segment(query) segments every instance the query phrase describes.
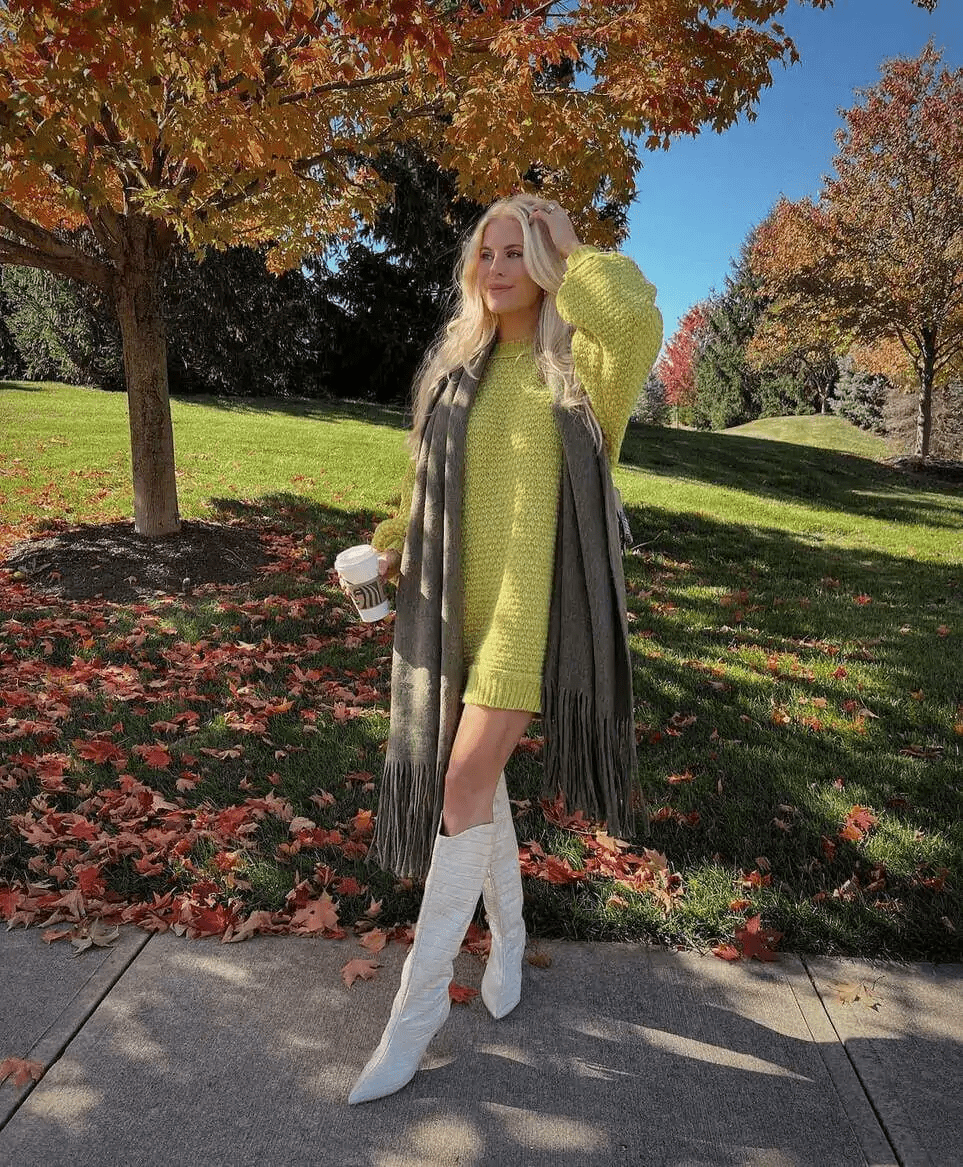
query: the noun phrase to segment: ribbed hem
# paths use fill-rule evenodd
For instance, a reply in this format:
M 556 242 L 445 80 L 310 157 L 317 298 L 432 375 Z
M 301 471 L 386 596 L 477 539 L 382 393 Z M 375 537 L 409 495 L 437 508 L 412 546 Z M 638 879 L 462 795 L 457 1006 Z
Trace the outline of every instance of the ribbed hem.
M 502 709 L 526 710 L 535 713 L 540 712 L 542 679 L 540 674 L 516 673 L 473 665 L 469 668 L 466 688 L 462 698 L 463 703 Z

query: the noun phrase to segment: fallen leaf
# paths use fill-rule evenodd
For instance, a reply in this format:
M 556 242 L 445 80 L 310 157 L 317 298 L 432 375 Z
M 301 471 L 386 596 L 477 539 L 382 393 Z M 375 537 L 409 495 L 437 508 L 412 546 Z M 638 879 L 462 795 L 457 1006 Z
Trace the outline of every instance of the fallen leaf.
M 690 782 L 694 780 L 694 776 L 690 770 L 686 770 L 681 773 L 668 775 L 666 780 L 670 784 L 677 784 Z
M 748 958 L 754 958 L 764 961 L 773 961 L 778 960 L 778 954 L 773 950 L 773 946 L 782 938 L 783 933 L 761 927 L 761 916 L 757 914 L 749 919 L 744 926 L 735 931 L 735 938 L 741 944 L 743 954 Z
M 365 934 L 359 943 L 373 954 L 380 952 L 385 946 L 387 939 L 387 934 L 381 929 L 374 928 Z
M 10 1057 L 0 1062 L 0 1084 L 11 1076 L 14 1086 L 20 1087 L 26 1085 L 29 1080 L 39 1081 L 45 1071 L 42 1063 L 25 1059 Z
M 536 950 L 525 955 L 527 963 L 533 967 L 540 968 L 547 968 L 552 966 L 552 957 L 547 952 Z
M 292 915 L 291 922 L 292 932 L 304 934 L 322 931 L 334 931 L 338 929 L 338 916 L 337 909 L 329 895 L 326 891 L 319 899 L 311 900 Z
M 479 995 L 477 990 L 457 983 L 453 981 L 449 985 L 449 996 L 452 1002 L 458 1004 L 469 1004 L 473 999 Z
M 342 969 L 342 978 L 349 989 L 357 978 L 369 980 L 374 977 L 376 970 L 384 966 L 376 962 L 361 958 L 354 958 L 346 963 Z
M 719 958 L 728 961 L 736 961 L 742 958 L 738 949 L 731 944 L 720 944 L 712 949 L 712 953 Z
M 137 745 L 133 746 L 133 752 L 139 756 L 148 767 L 155 769 L 167 769 L 171 762 L 171 755 L 163 744 L 154 743 L 150 745 Z
M 72 946 L 76 949 L 75 956 L 92 946 L 103 947 L 110 947 L 120 936 L 119 927 L 109 928 L 102 923 L 99 917 L 95 917 L 89 924 L 85 926 L 79 935 L 71 939 Z
M 856 983 L 852 982 L 844 982 L 835 986 L 839 1001 L 843 1006 L 861 1002 L 866 1006 L 874 1010 L 878 1010 L 882 1002 L 880 997 L 873 991 L 878 982 L 874 982 L 872 990 L 865 982 Z

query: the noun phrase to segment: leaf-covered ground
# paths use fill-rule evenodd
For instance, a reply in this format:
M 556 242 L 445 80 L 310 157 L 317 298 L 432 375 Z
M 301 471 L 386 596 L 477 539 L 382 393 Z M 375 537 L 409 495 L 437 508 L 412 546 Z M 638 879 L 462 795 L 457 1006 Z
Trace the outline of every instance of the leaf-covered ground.
M 715 949 L 722 958 L 769 957 L 773 949 L 959 959 L 963 861 L 963 690 L 961 686 L 963 500 L 957 490 L 907 479 L 862 458 L 749 438 L 633 429 L 618 477 L 641 547 L 626 560 L 633 637 L 641 788 L 654 816 L 650 836 L 622 841 L 542 800 L 537 721 L 508 769 L 525 876 L 527 924 L 533 936 L 654 940 Z M 50 496 L 39 435 L 21 431 L 19 448 L 0 445 L 7 550 L 32 530 L 46 541 L 42 553 L 0 570 L 0 917 L 84 942 L 95 920 L 239 940 L 256 932 L 316 932 L 348 939 L 346 978 L 371 975 L 380 946 L 408 937 L 419 891 L 366 863 L 387 726 L 391 623 L 359 625 L 330 573 L 335 551 L 367 536 L 387 507 L 404 459 L 400 431 L 377 411 L 326 416 L 314 403 L 307 410 L 230 411 L 232 449 L 254 440 L 302 450 L 302 469 L 288 474 L 287 491 L 250 468 L 232 496 L 217 500 L 221 483 L 196 478 L 198 527 L 223 528 L 245 542 L 234 583 L 195 571 L 190 586 L 118 599 L 70 599 L 52 559 L 55 536 L 75 526 L 41 501 Z M 97 509 L 78 474 L 69 506 L 92 520 Z M 48 390 L 40 420 L 82 391 Z M 225 427 L 224 411 L 193 403 L 191 417 Z M 65 434 L 48 452 L 76 452 L 77 439 Z M 476 928 L 467 943 L 484 952 L 485 935 Z

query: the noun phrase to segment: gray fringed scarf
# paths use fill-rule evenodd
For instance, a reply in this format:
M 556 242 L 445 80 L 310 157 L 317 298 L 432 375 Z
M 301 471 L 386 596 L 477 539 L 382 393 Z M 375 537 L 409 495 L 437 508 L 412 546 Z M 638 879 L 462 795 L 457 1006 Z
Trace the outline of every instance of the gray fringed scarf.
M 436 388 L 421 440 L 398 589 L 391 687 L 390 734 L 370 859 L 401 877 L 425 876 L 443 808 L 444 779 L 457 728 L 464 682 L 461 523 L 467 418 L 493 345 L 494 341 L 466 367 L 455 371 Z M 557 405 L 553 408 L 563 447 L 553 585 L 542 689 L 545 782 L 542 795 L 553 797 L 561 790 L 569 809 L 580 808 L 591 818 L 604 818 L 612 835 L 634 831 L 632 791 L 636 769 L 635 733 L 624 580 L 614 490 L 605 454 L 597 451 L 588 428 L 578 415 Z

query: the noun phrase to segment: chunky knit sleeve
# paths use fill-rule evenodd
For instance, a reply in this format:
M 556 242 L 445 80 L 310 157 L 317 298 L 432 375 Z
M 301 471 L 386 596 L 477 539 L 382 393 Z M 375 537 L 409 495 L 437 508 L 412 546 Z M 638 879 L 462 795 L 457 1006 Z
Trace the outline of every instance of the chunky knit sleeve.
M 410 513 L 415 476 L 415 460 L 409 457 L 401 486 L 399 506 L 394 516 L 381 522 L 375 529 L 370 544 L 378 551 L 397 550 L 400 554 L 403 550 Z
M 656 291 L 631 259 L 616 253 L 602 252 L 588 245 L 581 245 L 568 256 L 566 273 L 555 301 L 562 318 L 576 329 L 571 343 L 575 368 L 602 429 L 611 464 L 616 464 L 629 416 L 661 347 L 663 331 L 662 317 L 654 302 Z

